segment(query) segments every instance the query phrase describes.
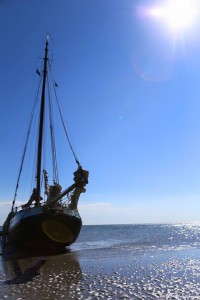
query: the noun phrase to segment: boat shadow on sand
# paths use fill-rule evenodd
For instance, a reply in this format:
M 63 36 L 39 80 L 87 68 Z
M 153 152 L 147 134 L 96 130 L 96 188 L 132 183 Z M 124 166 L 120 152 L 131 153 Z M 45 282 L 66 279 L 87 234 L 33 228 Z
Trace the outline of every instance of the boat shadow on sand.
M 1 244 L 1 265 L 4 276 L 2 284 L 7 286 L 12 285 L 25 284 L 32 281 L 36 279 L 38 281 L 44 284 L 48 279 L 55 280 L 53 279 L 65 276 L 65 285 L 78 284 L 82 278 L 82 274 L 81 270 L 80 265 L 75 254 L 66 248 L 61 250 L 44 249 L 40 250 L 33 249 L 32 251 L 24 249 L 16 249 L 8 247 L 2 248 Z

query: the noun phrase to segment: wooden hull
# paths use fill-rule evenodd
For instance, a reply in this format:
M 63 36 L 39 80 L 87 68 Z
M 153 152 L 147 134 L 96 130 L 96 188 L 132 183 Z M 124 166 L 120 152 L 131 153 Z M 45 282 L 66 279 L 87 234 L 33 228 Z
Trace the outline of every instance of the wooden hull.
M 31 208 L 27 210 L 22 210 L 16 213 L 11 219 L 8 228 L 6 236 L 8 242 L 14 246 L 21 247 L 33 247 L 35 244 L 38 247 L 45 245 L 49 245 L 61 248 L 62 247 L 68 246 L 74 242 L 77 238 L 81 230 L 82 222 L 77 210 L 76 212 L 68 210 L 47 209 L 43 206 L 44 207 L 37 207 Z

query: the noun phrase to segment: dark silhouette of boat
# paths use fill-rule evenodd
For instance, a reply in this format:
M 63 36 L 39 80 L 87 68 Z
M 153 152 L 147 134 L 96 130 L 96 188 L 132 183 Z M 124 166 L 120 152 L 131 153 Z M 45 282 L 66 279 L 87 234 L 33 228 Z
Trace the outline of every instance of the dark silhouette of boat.
M 54 247 L 62 248 L 71 244 L 76 240 L 81 230 L 82 222 L 77 206 L 80 194 L 85 192 L 85 187 L 88 182 L 89 172 L 82 169 L 71 143 L 65 126 L 56 91 L 57 85 L 52 77 L 53 89 L 55 95 L 56 103 L 63 128 L 70 148 L 77 164 L 77 169 L 74 173 L 74 184 L 63 190 L 59 183 L 54 132 L 54 128 L 52 120 L 52 112 L 51 103 L 46 95 L 49 88 L 49 76 L 52 76 L 51 64 L 48 52 L 48 37 L 46 41 L 45 54 L 43 59 L 42 72 L 37 69 L 37 73 L 40 77 L 41 83 L 41 95 L 39 103 L 39 113 L 38 136 L 36 146 L 37 157 L 36 161 L 35 184 L 33 191 L 27 203 L 18 207 L 16 205 L 16 199 L 25 158 L 33 117 L 35 110 L 33 110 L 30 121 L 26 140 L 23 153 L 13 201 L 11 210 L 3 226 L 2 234 L 3 242 L 18 247 L 31 247 L 35 244 L 39 246 L 49 244 Z M 48 116 L 49 120 L 52 160 L 52 186 L 48 181 L 48 174 L 46 170 L 42 170 L 42 166 L 44 147 L 44 125 Z M 46 113 L 46 108 L 49 104 L 49 114 Z

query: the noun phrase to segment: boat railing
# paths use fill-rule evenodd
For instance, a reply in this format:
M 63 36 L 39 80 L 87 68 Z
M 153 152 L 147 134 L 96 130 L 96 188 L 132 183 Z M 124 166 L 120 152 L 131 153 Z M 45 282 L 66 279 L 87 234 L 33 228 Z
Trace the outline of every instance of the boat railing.
M 54 202 L 53 205 L 47 205 L 47 201 L 45 201 L 41 202 L 38 206 L 37 204 L 38 207 L 42 207 L 46 206 L 47 208 L 47 206 L 52 209 L 53 208 L 61 210 L 64 208 L 65 208 L 69 207 L 70 203 L 69 199 L 66 197 L 65 196 L 62 200 L 61 198 L 59 202 Z M 31 204 L 28 206 L 21 205 L 19 206 L 14 208 L 14 212 L 16 213 L 21 210 L 28 210 L 33 208 L 36 207 L 36 204 Z

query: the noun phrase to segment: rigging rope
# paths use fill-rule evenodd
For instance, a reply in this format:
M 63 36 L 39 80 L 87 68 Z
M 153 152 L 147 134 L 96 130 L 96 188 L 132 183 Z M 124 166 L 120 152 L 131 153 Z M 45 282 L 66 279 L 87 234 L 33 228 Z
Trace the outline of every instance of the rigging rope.
M 49 96 L 48 98 L 49 104 L 49 108 L 50 126 L 51 142 L 52 156 L 53 174 L 53 180 L 59 183 L 58 172 L 57 162 L 56 153 L 55 138 L 53 122 L 52 104 L 51 98 L 50 95 L 51 95 L 50 90 L 49 78 L 47 75 L 48 91 Z
M 50 63 L 48 61 L 51 77 L 52 81 L 55 95 L 56 100 L 60 116 L 62 123 L 65 133 L 67 140 L 73 155 L 75 160 L 79 167 L 80 166 L 81 166 L 74 149 L 70 140 L 68 132 L 67 132 L 63 117 L 62 116 L 61 109 L 59 104 L 58 97 L 56 92 L 55 81 L 53 79 L 51 67 Z
M 35 99 L 33 106 L 29 123 L 26 137 L 25 144 L 22 156 L 19 172 L 17 180 L 17 182 L 15 190 L 14 198 L 12 203 L 12 207 L 11 211 L 13 211 L 17 195 L 18 187 L 19 187 L 19 183 L 23 167 L 26 151 L 30 134 L 32 122 L 37 101 L 40 87 L 41 82 L 41 78 L 40 78 L 38 83 L 38 87 Z
M 17 182 L 15 190 L 14 198 L 12 203 L 12 207 L 11 211 L 15 210 L 14 209 L 18 189 L 22 171 L 26 153 L 29 138 L 33 119 L 39 92 L 42 80 L 41 75 L 38 82 L 38 88 L 36 94 L 35 99 L 32 110 L 28 127 L 25 143 L 21 160 Z M 52 70 L 51 71 L 51 66 L 48 59 L 48 63 L 52 82 L 54 91 L 59 113 L 67 140 L 75 160 L 79 167 L 80 166 L 81 166 L 74 149 L 70 140 L 69 135 L 66 128 L 59 103 L 58 98 L 56 91 L 56 87 L 57 85 L 53 79 Z M 52 119 L 52 108 L 50 96 L 50 92 L 49 94 L 49 104 L 50 124 L 51 137 L 52 147 L 53 171 L 53 175 L 55 180 L 58 181 L 58 173 L 56 155 L 56 149 L 55 144 L 54 131 Z M 49 86 L 49 81 L 47 76 L 48 84 L 48 88 Z M 37 70 L 37 74 L 40 75 L 40 74 Z

